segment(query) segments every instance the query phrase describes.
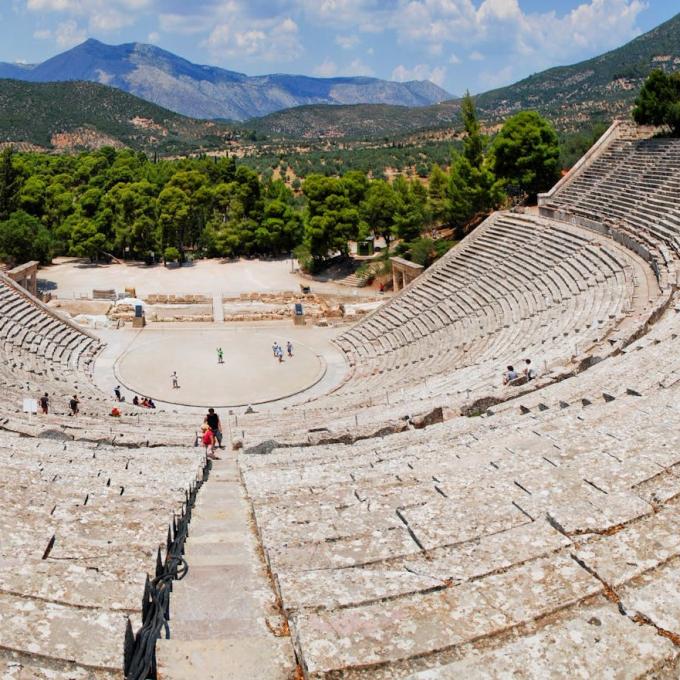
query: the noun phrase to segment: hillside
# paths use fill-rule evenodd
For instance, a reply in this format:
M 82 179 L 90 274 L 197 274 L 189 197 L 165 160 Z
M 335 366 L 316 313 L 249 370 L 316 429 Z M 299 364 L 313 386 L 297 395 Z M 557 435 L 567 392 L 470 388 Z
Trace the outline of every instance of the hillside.
M 34 65 L 0 64 L 0 77 L 14 78 L 35 82 L 79 80 L 96 82 L 112 86 L 184 115 L 202 118 L 243 120 L 287 108 L 311 104 L 347 104 L 366 103 L 422 106 L 449 99 L 451 95 L 429 81 L 394 82 L 365 77 L 312 78 L 307 76 L 280 74 L 254 76 L 205 65 L 198 65 L 152 45 L 136 43 L 113 46 L 91 39 L 40 64 Z
M 475 97 L 480 116 L 485 123 L 492 126 L 521 109 L 535 109 L 550 118 L 560 131 L 573 131 L 590 127 L 593 123 L 627 113 L 644 79 L 653 68 L 680 69 L 680 14 L 621 47 L 602 55 L 574 65 L 554 68 L 541 72 L 509 86 L 480 94 Z M 385 137 L 458 124 L 458 101 L 452 100 L 427 107 L 417 108 L 381 106 L 337 107 L 314 106 L 281 111 L 260 119 L 248 121 L 248 125 L 263 134 L 299 138 L 342 137 L 350 138 Z
M 319 105 L 300 107 L 277 112 L 261 118 L 252 119 L 246 122 L 247 127 L 263 135 L 299 139 L 339 138 L 352 139 L 376 139 L 384 137 L 392 138 L 408 134 L 421 129 L 448 126 L 456 118 L 459 107 L 459 100 L 451 100 L 435 106 L 413 108 L 384 105 L 322 106 Z
M 14 80 L 0 80 L 0 142 L 12 142 L 19 146 L 69 150 L 81 148 L 96 148 L 104 145 L 127 146 L 140 150 L 165 154 L 177 153 L 222 147 L 234 134 L 234 129 L 226 125 L 209 121 L 199 121 L 179 115 L 131 95 L 106 86 L 84 82 L 48 83 L 30 83 Z

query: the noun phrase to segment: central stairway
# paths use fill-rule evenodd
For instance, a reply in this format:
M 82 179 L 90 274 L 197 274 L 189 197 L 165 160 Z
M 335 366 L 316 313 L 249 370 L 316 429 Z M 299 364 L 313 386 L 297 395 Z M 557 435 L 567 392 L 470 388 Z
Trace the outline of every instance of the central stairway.
M 213 309 L 213 323 L 224 323 L 224 317 L 223 298 L 221 293 L 214 293 L 212 305 Z
M 256 678 L 260 680 L 288 680 L 295 672 L 294 654 L 287 625 L 280 613 L 258 542 L 250 504 L 242 484 L 236 459 L 215 461 L 209 480 L 201 490 L 190 526 L 190 533 L 185 556 L 190 568 L 187 576 L 174 584 L 170 616 L 171 639 L 158 641 L 158 675 L 165 680 L 196 678 L 203 680 L 220 680 L 226 678 Z

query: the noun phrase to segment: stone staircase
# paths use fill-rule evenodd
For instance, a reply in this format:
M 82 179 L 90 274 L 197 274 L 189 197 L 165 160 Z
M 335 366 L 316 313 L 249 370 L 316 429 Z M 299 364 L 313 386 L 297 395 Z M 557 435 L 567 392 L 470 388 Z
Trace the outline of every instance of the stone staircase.
M 209 480 L 202 489 L 192 519 L 185 557 L 190 565 L 189 574 L 173 586 L 171 629 L 172 638 L 158 642 L 158 660 L 159 676 L 166 680 L 242 678 L 256 678 L 263 680 L 287 680 L 293 676 L 295 664 L 291 640 L 285 620 L 279 613 L 278 604 L 262 556 L 256 534 L 249 501 L 242 485 L 236 459 L 215 461 Z

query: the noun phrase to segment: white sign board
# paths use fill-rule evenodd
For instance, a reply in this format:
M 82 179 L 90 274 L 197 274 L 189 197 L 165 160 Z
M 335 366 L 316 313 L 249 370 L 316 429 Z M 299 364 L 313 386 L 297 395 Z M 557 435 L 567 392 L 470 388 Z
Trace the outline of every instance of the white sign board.
M 23 401 L 23 412 L 28 413 L 38 413 L 38 403 L 36 399 L 25 398 Z

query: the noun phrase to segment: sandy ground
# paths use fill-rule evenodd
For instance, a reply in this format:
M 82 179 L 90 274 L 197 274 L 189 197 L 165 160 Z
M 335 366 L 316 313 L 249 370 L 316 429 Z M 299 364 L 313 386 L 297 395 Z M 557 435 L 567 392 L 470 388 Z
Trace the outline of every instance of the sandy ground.
M 152 397 L 159 402 L 191 406 L 235 407 L 279 400 L 303 392 L 327 377 L 328 361 L 337 363 L 337 359 L 327 357 L 329 329 L 301 329 L 280 323 L 260 326 L 238 325 L 203 325 L 199 328 L 186 324 L 180 327 L 163 325 L 149 327 L 138 333 L 115 331 L 117 350 L 113 347 L 113 376 L 109 374 L 108 383 L 121 383 L 128 400 L 135 394 Z M 284 360 L 281 364 L 273 358 L 272 345 L 275 340 L 284 348 Z M 177 371 L 180 388 L 173 390 L 171 376 L 172 371 Z M 293 357 L 289 358 L 285 352 L 288 338 L 293 342 Z M 224 351 L 224 364 L 218 364 L 216 350 L 220 346 Z M 334 367 L 337 381 L 337 368 L 345 369 L 344 365 Z
M 231 262 L 216 259 L 199 261 L 182 267 L 147 266 L 142 263 L 112 264 L 93 265 L 85 260 L 70 258 L 56 258 L 54 264 L 40 269 L 38 276 L 40 288 L 63 298 L 91 297 L 93 289 L 113 289 L 122 293 L 125 288 L 134 288 L 138 297 L 154 293 L 173 294 L 238 294 L 247 292 L 300 291 L 300 284 L 309 285 L 313 292 L 349 295 L 353 297 L 375 295 L 376 291 L 369 288 L 358 289 L 331 283 L 311 282 L 291 272 L 291 259 L 273 261 L 243 260 Z

